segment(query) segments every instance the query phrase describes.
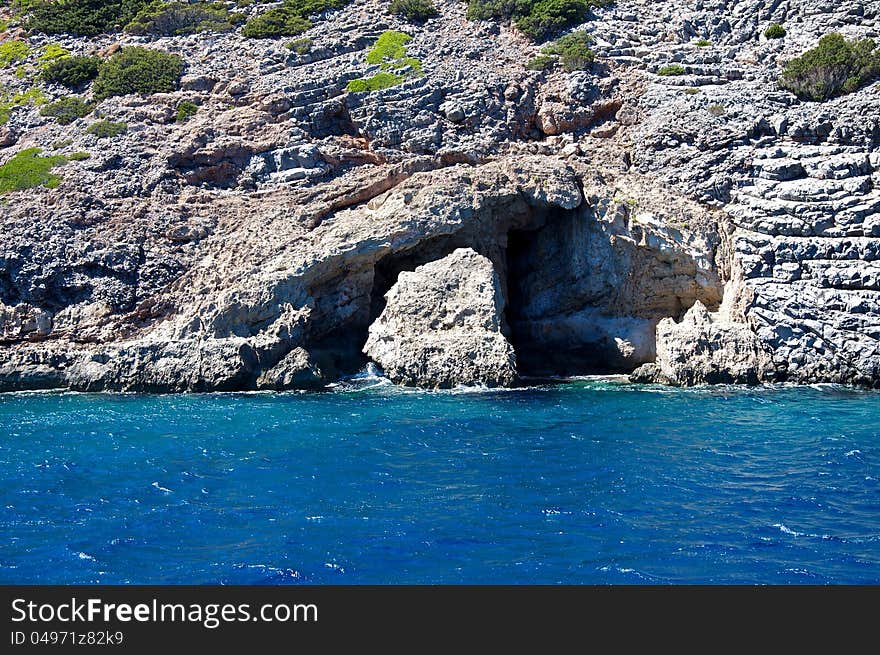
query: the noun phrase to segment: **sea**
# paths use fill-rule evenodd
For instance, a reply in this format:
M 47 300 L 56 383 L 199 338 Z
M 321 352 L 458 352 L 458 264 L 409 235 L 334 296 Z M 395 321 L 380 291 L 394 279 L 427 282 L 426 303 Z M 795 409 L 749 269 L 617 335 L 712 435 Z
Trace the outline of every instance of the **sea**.
M 320 392 L 149 395 L 34 392 L 0 394 L 0 583 L 13 584 L 842 584 L 880 583 L 880 393 L 831 385 L 676 389 L 628 383 L 614 376 L 573 379 L 508 390 L 465 388 L 446 391 L 409 391 L 368 372 Z

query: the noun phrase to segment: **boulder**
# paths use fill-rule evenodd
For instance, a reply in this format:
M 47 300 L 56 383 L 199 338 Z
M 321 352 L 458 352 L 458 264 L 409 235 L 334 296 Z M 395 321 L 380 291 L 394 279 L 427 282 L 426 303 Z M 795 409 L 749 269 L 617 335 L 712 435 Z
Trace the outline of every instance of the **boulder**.
M 403 272 L 386 295 L 387 304 L 380 316 L 370 327 L 364 352 L 380 365 L 391 380 L 405 385 L 435 388 L 449 388 L 460 385 L 511 386 L 516 380 L 515 356 L 513 348 L 501 332 L 504 301 L 499 278 L 490 260 L 468 248 L 461 248 L 443 258 L 416 268 L 413 272 Z
M 301 347 L 295 348 L 277 364 L 262 374 L 257 380 L 257 389 L 267 390 L 316 389 L 324 386 L 325 380 L 321 369 L 312 359 L 309 352 Z
M 677 324 L 671 317 L 660 321 L 657 327 L 656 349 L 657 355 L 654 363 L 641 366 L 630 376 L 633 382 L 650 382 L 680 386 L 690 386 L 704 384 L 757 384 L 763 377 L 764 357 L 757 337 L 747 325 L 721 319 L 718 314 L 710 313 L 702 302 L 697 301 Z

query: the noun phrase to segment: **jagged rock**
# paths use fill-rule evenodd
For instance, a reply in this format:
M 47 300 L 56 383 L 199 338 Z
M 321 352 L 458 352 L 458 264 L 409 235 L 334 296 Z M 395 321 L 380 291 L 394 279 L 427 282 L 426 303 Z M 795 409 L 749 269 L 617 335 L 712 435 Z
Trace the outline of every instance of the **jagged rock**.
M 322 387 L 327 383 L 320 367 L 312 359 L 308 351 L 301 347 L 296 347 L 277 364 L 259 377 L 256 384 L 258 389 L 269 390 L 314 389 Z
M 460 104 L 447 102 L 442 104 L 440 107 L 440 111 L 444 114 L 447 119 L 455 123 L 459 123 L 465 119 L 465 112 L 463 108 Z
M 652 382 L 680 386 L 689 386 L 705 384 L 757 384 L 764 376 L 764 359 L 759 340 L 749 326 L 724 320 L 709 312 L 701 302 L 697 301 L 677 324 L 671 317 L 658 322 L 656 337 L 656 360 L 637 369 L 630 378 L 635 382 Z
M 370 328 L 364 352 L 380 365 L 387 376 L 397 383 L 416 386 L 447 388 L 462 385 L 510 386 L 516 379 L 515 357 L 513 349 L 501 332 L 504 301 L 498 276 L 489 260 L 470 249 L 458 249 L 443 259 L 418 267 L 412 272 L 403 272 L 386 295 L 387 303 L 383 312 Z

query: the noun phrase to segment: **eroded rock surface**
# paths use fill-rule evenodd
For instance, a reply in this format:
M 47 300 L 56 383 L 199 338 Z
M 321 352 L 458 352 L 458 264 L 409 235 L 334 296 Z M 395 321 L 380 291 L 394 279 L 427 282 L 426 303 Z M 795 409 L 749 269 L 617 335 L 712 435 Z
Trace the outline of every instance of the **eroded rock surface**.
M 370 328 L 364 352 L 379 364 L 392 381 L 414 386 L 447 388 L 462 385 L 508 386 L 516 381 L 515 352 L 501 331 L 504 303 L 500 280 L 490 260 L 467 248 L 462 248 L 441 259 L 402 273 L 386 295 L 386 307 Z
M 747 325 L 723 319 L 716 313 L 710 313 L 702 303 L 697 301 L 685 314 L 679 323 L 668 317 L 659 322 L 656 333 L 656 360 L 637 369 L 631 376 L 634 381 L 659 383 L 680 386 L 691 386 L 705 384 L 757 384 L 764 376 L 764 356 L 758 338 Z

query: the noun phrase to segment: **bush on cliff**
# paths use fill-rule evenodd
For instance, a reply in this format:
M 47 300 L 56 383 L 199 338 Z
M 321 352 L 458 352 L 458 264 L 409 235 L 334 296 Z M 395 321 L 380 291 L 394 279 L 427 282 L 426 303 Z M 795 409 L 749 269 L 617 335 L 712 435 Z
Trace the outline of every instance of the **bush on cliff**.
M 72 89 L 80 88 L 97 77 L 101 61 L 100 57 L 86 56 L 72 56 L 55 61 L 45 68 L 42 74 L 43 79 L 49 82 L 56 83 Z
M 680 76 L 686 74 L 686 69 L 682 66 L 678 64 L 669 64 L 658 69 L 656 74 L 660 76 Z
M 780 39 L 786 36 L 786 31 L 783 26 L 777 23 L 773 23 L 765 29 L 764 36 L 768 39 Z
M 110 138 L 114 138 L 127 132 L 128 126 L 125 122 L 115 122 L 107 120 L 102 120 L 94 123 L 85 131 L 95 136 L 99 139 Z
M 156 93 L 173 91 L 178 88 L 183 69 L 182 60 L 178 56 L 159 50 L 131 46 L 122 49 L 101 65 L 93 90 L 95 99 L 99 101 L 109 97 L 137 93 L 145 95 Z
M 309 29 L 313 25 L 308 17 L 333 9 L 339 9 L 349 4 L 352 0 L 285 0 L 281 6 L 273 8 L 247 22 L 242 31 L 242 35 L 249 38 L 268 38 L 280 36 L 296 36 Z
M 92 36 L 106 32 L 119 30 L 133 18 L 150 0 L 38 0 L 27 4 L 23 9 L 28 16 L 25 22 L 26 29 L 49 34 L 68 34 L 82 36 Z
M 197 2 L 193 3 L 181 2 L 167 2 L 160 0 L 155 0 L 141 9 L 125 27 L 125 31 L 132 34 L 147 34 L 168 36 L 190 34 L 201 32 L 224 32 L 232 30 L 238 24 L 244 21 L 245 17 L 242 13 L 229 12 L 224 3 Z
M 68 125 L 80 118 L 87 116 L 93 110 L 93 105 L 76 96 L 69 96 L 44 106 L 39 113 L 43 116 L 54 118 L 56 122 L 62 125 Z
M 402 17 L 412 22 L 419 23 L 423 22 L 438 15 L 438 11 L 432 0 L 392 0 L 389 9 L 389 13 Z
M 558 57 L 561 64 L 566 71 L 584 70 L 593 62 L 595 57 L 593 52 L 589 46 L 593 41 L 592 37 L 585 31 L 577 31 L 562 37 L 544 48 L 542 52 L 547 55 Z
M 801 56 L 788 62 L 779 80 L 779 86 L 790 91 L 803 100 L 822 101 L 838 95 L 850 93 L 880 76 L 880 52 L 872 39 L 848 40 L 838 33 L 831 33 L 821 38 L 818 45 Z
M 175 118 L 176 122 L 181 123 L 185 122 L 197 114 L 199 107 L 195 103 L 188 101 L 182 101 L 177 107 L 175 114 Z
M 585 21 L 589 17 L 591 8 L 610 5 L 613 0 L 469 0 L 467 18 L 474 20 L 486 20 L 493 19 L 513 21 L 518 29 L 535 41 L 542 41 L 567 28 Z

